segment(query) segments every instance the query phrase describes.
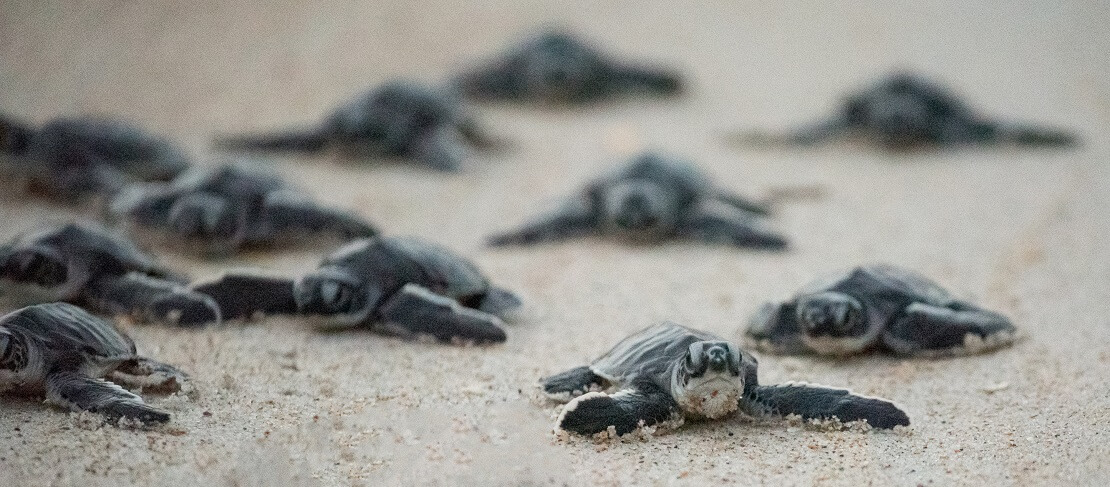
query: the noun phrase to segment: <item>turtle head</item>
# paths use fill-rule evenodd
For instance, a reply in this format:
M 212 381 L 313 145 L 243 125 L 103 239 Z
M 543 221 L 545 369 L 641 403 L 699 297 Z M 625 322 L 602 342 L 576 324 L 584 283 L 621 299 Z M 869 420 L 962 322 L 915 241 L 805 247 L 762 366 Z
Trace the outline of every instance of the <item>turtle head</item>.
M 822 292 L 799 298 L 795 312 L 795 316 L 802 334 L 802 340 L 816 350 L 839 354 L 856 352 L 870 344 L 865 340 L 870 334 L 869 322 L 862 302 L 848 294 L 837 292 Z
M 633 241 L 647 242 L 658 241 L 673 233 L 677 225 L 677 216 L 680 211 L 678 198 L 675 192 L 654 182 L 645 180 L 630 180 L 611 187 L 604 193 L 602 204 L 603 224 L 608 230 L 618 236 Z
M 294 286 L 294 296 L 299 312 L 309 314 L 333 316 L 343 321 L 354 323 L 366 318 L 377 302 L 379 293 L 371 291 L 369 286 L 346 270 L 333 267 L 324 267 L 299 279 Z
M 545 100 L 570 101 L 592 94 L 587 92 L 594 82 L 598 61 L 595 53 L 572 37 L 561 33 L 548 33 L 520 52 L 517 60 L 521 70 L 522 91 Z
M 672 391 L 676 400 L 685 411 L 709 418 L 716 418 L 726 415 L 736 409 L 740 394 L 744 388 L 745 366 L 741 349 L 726 341 L 700 341 L 690 344 L 680 364 L 675 368 L 672 379 Z

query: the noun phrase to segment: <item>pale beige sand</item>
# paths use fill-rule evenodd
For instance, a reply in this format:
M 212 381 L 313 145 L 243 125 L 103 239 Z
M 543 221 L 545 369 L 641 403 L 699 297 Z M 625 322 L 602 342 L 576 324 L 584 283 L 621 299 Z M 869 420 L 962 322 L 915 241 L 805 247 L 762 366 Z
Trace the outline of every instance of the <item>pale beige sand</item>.
M 201 331 L 127 326 L 145 352 L 189 370 L 196 383 L 195 396 L 152 399 L 176 415 L 168 430 L 147 432 L 104 427 L 31 400 L 4 398 L 0 410 L 0 485 L 382 485 L 387 483 L 600 484 L 1066 484 L 1105 485 L 1110 479 L 1110 188 L 1107 133 L 1110 126 L 1110 6 L 1099 0 L 1063 2 L 966 2 L 954 9 L 939 2 L 847 2 L 804 10 L 727 0 L 696 8 L 677 2 L 559 2 L 559 8 L 505 4 L 475 8 L 467 2 L 290 2 L 285 6 L 253 6 L 254 2 L 68 2 L 0 0 L 0 108 L 39 122 L 59 113 L 98 111 L 125 116 L 184 140 L 200 156 L 211 133 L 309 123 L 339 101 L 383 80 L 402 76 L 434 80 L 545 23 L 570 26 L 621 53 L 676 63 L 693 77 L 689 97 L 665 102 L 640 101 L 576 110 L 482 109 L 492 130 L 517 142 L 515 150 L 477 158 L 467 171 L 453 176 L 402 166 L 355 167 L 290 159 L 273 162 L 276 168 L 326 201 L 357 210 L 391 232 L 432 237 L 477 260 L 492 277 L 527 296 L 533 318 L 512 328 L 504 347 L 460 348 L 406 342 L 365 333 L 318 334 L 294 319 Z M 783 297 L 818 273 L 871 260 L 916 267 L 967 297 L 1011 315 L 1027 337 L 1015 347 L 985 356 L 929 362 L 867 357 L 841 362 L 760 355 L 764 381 L 809 380 L 895 399 L 907 408 L 915 423 L 909 434 L 834 432 L 734 420 L 693 426 L 649 441 L 599 445 L 580 439 L 559 444 L 549 432 L 558 407 L 535 397 L 536 378 L 585 362 L 628 333 L 665 318 L 732 337 L 762 300 Z M 774 223 L 795 239 L 795 251 L 779 255 L 692 246 L 630 248 L 591 240 L 524 250 L 489 250 L 480 245 L 485 234 L 508 227 L 629 152 L 646 146 L 694 157 L 727 186 L 756 195 L 798 185 L 823 185 L 827 198 L 783 205 Z M 1075 127 L 1087 142 L 1076 151 L 979 150 L 948 154 L 895 157 L 851 146 L 804 151 L 744 151 L 724 146 L 720 134 L 738 127 L 784 127 L 829 111 L 836 94 L 894 67 L 917 68 L 950 82 L 983 109 L 1002 116 Z M 0 238 L 67 217 L 67 208 L 6 197 L 0 208 Z M 169 255 L 168 262 L 207 276 L 223 265 L 262 265 L 292 273 L 313 267 L 317 253 L 300 252 L 209 264 Z

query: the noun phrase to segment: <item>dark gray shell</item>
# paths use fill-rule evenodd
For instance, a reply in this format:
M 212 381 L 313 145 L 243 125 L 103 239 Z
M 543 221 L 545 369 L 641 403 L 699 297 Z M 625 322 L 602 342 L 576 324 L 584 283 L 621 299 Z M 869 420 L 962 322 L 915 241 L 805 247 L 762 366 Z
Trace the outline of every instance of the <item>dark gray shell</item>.
M 0 321 L 0 325 L 12 332 L 24 336 L 29 341 L 49 348 L 57 353 L 68 354 L 75 352 L 85 360 L 99 362 L 131 359 L 136 356 L 136 348 L 134 342 L 107 321 L 90 314 L 76 306 L 65 303 L 52 303 L 44 305 L 30 306 L 4 316 Z
M 598 375 L 615 384 L 624 383 L 636 377 L 650 377 L 658 384 L 669 389 L 671 369 L 682 360 L 691 344 L 700 341 L 725 339 L 710 333 L 693 329 L 671 322 L 665 322 L 648 328 L 627 337 L 617 344 L 608 352 L 590 364 L 590 368 Z
M 863 301 L 873 303 L 879 301 L 902 303 L 902 307 L 913 302 L 918 302 L 940 306 L 946 306 L 953 301 L 950 293 L 928 278 L 912 270 L 887 264 L 860 266 L 833 274 L 813 282 L 802 289 L 797 296 L 801 296 L 828 291 L 843 292 Z
M 167 276 L 171 273 L 129 240 L 97 224 L 90 222 L 75 222 L 51 229 L 18 237 L 10 247 L 14 250 L 35 246 L 55 249 L 62 255 L 67 257 L 71 274 L 85 275 L 89 279 L 102 275 L 121 275 L 130 272 L 137 272 L 157 276 Z
M 462 298 L 484 294 L 489 288 L 489 282 L 474 264 L 444 247 L 420 239 L 404 237 L 361 239 L 346 245 L 325 260 L 321 266 L 335 266 L 348 269 L 356 276 L 369 276 L 386 281 L 378 283 L 386 294 L 394 292 L 407 283 L 419 284 L 438 294 L 454 298 Z
M 387 154 L 403 156 L 410 152 L 424 133 L 437 126 L 458 124 L 465 118 L 459 101 L 452 92 L 435 90 L 416 83 L 393 81 L 363 95 L 338 108 L 324 123 L 324 131 L 335 143 L 374 146 L 366 148 Z

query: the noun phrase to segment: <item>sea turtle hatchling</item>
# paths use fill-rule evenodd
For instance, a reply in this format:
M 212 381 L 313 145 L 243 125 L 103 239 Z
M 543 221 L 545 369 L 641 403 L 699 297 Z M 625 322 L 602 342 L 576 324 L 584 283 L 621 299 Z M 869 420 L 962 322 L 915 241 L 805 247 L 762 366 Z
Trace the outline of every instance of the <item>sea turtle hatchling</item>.
M 122 236 L 91 222 L 77 222 L 19 236 L 0 247 L 0 291 L 25 304 L 64 301 L 77 303 L 107 314 L 128 316 L 141 321 L 152 321 L 188 325 L 220 322 L 219 308 L 209 296 L 189 291 L 180 279 Z
M 245 150 L 319 152 L 326 149 L 336 149 L 345 155 L 355 157 L 397 157 L 414 160 L 437 169 L 456 170 L 467 156 L 469 146 L 484 148 L 496 143 L 485 135 L 451 90 L 442 90 L 411 82 L 393 81 L 356 98 L 335 110 L 319 125 L 306 129 L 264 134 L 218 137 L 216 146 L 228 150 Z
M 332 235 L 341 241 L 376 235 L 376 229 L 352 213 L 320 205 L 288 185 L 278 176 L 255 165 L 238 162 L 208 167 L 198 167 L 188 171 L 169 183 L 152 183 L 130 186 L 112 200 L 111 209 L 113 216 L 136 236 L 150 236 L 178 247 L 214 254 L 228 254 L 241 249 L 311 240 L 316 241 Z
M 875 429 L 909 425 L 909 417 L 898 406 L 886 400 L 858 395 L 848 390 L 801 383 L 759 385 L 757 378 L 757 362 L 755 357 L 716 335 L 668 322 L 631 334 L 589 365 L 577 367 L 541 380 L 541 389 L 551 398 L 568 402 L 557 420 L 557 429 L 587 435 L 606 432 L 611 426 L 619 436 L 643 426 L 677 428 L 687 419 L 720 419 L 738 410 L 757 418 L 796 415 L 807 420 L 837 420 L 843 423 L 864 421 Z M 604 389 L 617 389 L 614 393 L 598 392 Z
M 501 325 L 521 303 L 514 294 L 491 284 L 472 263 L 440 246 L 419 239 L 388 237 L 355 240 L 342 247 L 323 260 L 315 271 L 294 279 L 265 276 L 250 272 L 231 272 L 210 282 L 197 283 L 193 290 L 214 297 L 226 319 L 247 319 L 259 314 L 297 314 L 322 316 L 340 325 L 366 327 L 376 331 L 410 337 L 429 336 L 444 342 L 454 341 L 484 343 L 505 341 L 506 337 Z
M 753 318 L 744 336 L 758 349 L 772 353 L 793 354 L 809 353 L 838 356 L 858 353 L 873 349 L 883 349 L 900 355 L 921 356 L 963 355 L 995 349 L 1014 343 L 1016 329 L 1006 317 L 954 298 L 945 290 L 929 279 L 911 270 L 883 264 L 854 267 L 809 284 L 786 302 L 765 304 Z
M 161 181 L 171 179 L 189 166 L 189 160 L 181 150 L 167 139 L 153 134 L 124 121 L 103 117 L 63 117 L 54 119 L 37 128 L 0 113 L 0 174 L 17 181 L 34 192 L 62 200 L 70 200 L 89 195 L 111 195 L 130 182 L 139 181 Z
M 591 102 L 636 93 L 663 95 L 671 95 L 680 92 L 683 84 L 680 76 L 675 72 L 664 69 L 618 62 L 570 34 L 559 32 L 547 32 L 526 42 L 503 55 L 457 77 L 455 84 L 466 97 L 479 100 L 499 100 L 556 104 L 570 104 Z
M 810 145 L 845 136 L 866 140 L 891 150 L 902 150 L 923 147 L 949 147 L 979 144 L 1007 144 L 1025 146 L 1067 146 L 1075 144 L 1075 137 L 1067 132 L 1028 125 L 1011 124 L 990 119 L 978 113 L 953 93 L 933 81 L 909 73 L 897 72 L 883 79 L 873 85 L 846 97 L 835 115 L 830 118 L 782 135 L 747 134 L 737 137 L 738 141 L 751 142 L 758 144 L 775 143 L 798 145 Z
M 124 419 L 150 424 L 167 423 L 171 418 L 169 414 L 144 403 L 141 397 L 106 379 L 145 389 L 171 392 L 179 390 L 188 376 L 176 368 L 138 355 L 134 341 L 109 322 L 90 314 L 81 308 L 65 303 L 47 303 L 22 308 L 0 317 L 0 390 L 24 394 L 44 394 L 50 402 L 76 412 L 87 411 L 104 415 L 113 422 Z
M 574 238 L 594 234 L 613 237 L 630 242 L 653 243 L 676 239 L 695 240 L 710 243 L 778 250 L 788 246 L 785 238 L 764 228 L 758 220 L 770 211 L 761 203 L 753 202 L 713 186 L 708 176 L 689 163 L 649 152 L 638 156 L 609 174 L 592 181 L 553 212 L 535 219 L 519 228 L 490 238 L 489 243 L 495 246 L 520 245 Z

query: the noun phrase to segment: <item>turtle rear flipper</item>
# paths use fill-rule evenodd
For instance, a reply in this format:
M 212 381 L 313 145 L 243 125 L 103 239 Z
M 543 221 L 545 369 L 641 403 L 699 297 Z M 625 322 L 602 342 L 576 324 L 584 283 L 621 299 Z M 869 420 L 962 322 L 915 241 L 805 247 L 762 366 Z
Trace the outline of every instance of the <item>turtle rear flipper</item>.
M 611 425 L 618 436 L 632 432 L 642 426 L 651 426 L 681 418 L 680 408 L 668 391 L 650 382 L 643 382 L 634 384 L 611 395 L 598 392 L 591 392 L 578 397 L 568 403 L 564 408 L 557 422 L 559 429 L 581 434 L 590 435 L 606 431 Z
M 922 303 L 912 303 L 895 319 L 882 336 L 883 343 L 894 352 L 905 355 L 937 356 L 966 354 L 995 349 L 1013 343 L 1017 330 L 1005 316 L 961 302 L 956 302 L 947 307 L 934 306 Z
M 292 279 L 240 273 L 228 273 L 213 281 L 198 284 L 193 287 L 194 291 L 211 297 L 217 305 L 224 319 L 230 320 L 241 319 L 250 319 L 260 315 L 278 314 L 283 315 L 293 315 L 299 312 L 294 293 L 294 283 Z
M 344 239 L 362 238 L 375 236 L 378 232 L 370 225 L 351 213 L 333 208 L 322 206 L 310 200 L 305 196 L 290 190 L 277 190 L 267 194 L 263 202 L 262 213 L 262 225 L 267 235 L 256 235 L 252 237 L 274 237 L 284 233 L 293 233 L 302 232 L 310 235 L 325 232 L 334 234 Z
M 385 331 L 395 332 L 401 335 L 413 337 L 424 335 L 429 335 L 442 342 L 459 340 L 467 342 L 488 343 L 498 343 L 506 341 L 506 335 L 501 327 L 502 321 L 494 315 L 462 306 L 457 302 L 444 296 L 438 295 L 425 288 L 415 284 L 409 283 L 382 304 L 378 311 L 379 315 L 384 323 Z
M 112 379 L 135 386 L 163 391 L 172 392 L 179 391 L 189 376 L 175 367 L 143 357 L 137 357 L 119 364 L 112 374 Z
M 54 372 L 47 376 L 45 385 L 48 399 L 57 404 L 75 411 L 87 411 L 104 415 L 113 422 L 121 418 L 127 418 L 149 424 L 167 423 L 170 419 L 170 414 L 145 404 L 140 397 L 110 382 L 100 379 L 95 379 L 72 371 Z
M 502 234 L 496 235 L 488 239 L 489 245 L 494 246 L 525 245 L 548 241 L 558 241 L 583 236 L 595 231 L 597 227 L 597 216 L 590 202 L 585 198 L 574 198 L 564 204 L 552 213 L 536 219 L 517 229 Z
M 601 387 L 606 383 L 605 379 L 599 376 L 588 366 L 581 366 L 541 379 L 540 384 L 545 395 L 553 399 L 561 401 L 569 401 L 572 397 L 581 395 L 591 391 L 594 387 Z
M 707 243 L 717 243 L 728 244 L 738 247 L 755 248 L 771 250 L 785 250 L 789 244 L 786 238 L 763 228 L 753 218 L 747 218 L 742 215 L 729 215 L 708 207 L 703 207 L 694 212 L 679 225 L 678 232 L 682 237 Z
M 896 426 L 908 426 L 910 421 L 906 413 L 893 403 L 883 399 L 868 397 L 855 394 L 849 390 L 802 383 L 787 383 L 779 385 L 751 387 L 740 401 L 740 408 L 754 416 L 784 416 L 795 414 L 805 419 L 828 420 L 835 419 L 845 423 L 855 421 L 865 421 L 874 428 L 890 429 Z

